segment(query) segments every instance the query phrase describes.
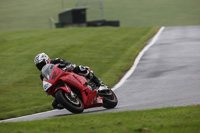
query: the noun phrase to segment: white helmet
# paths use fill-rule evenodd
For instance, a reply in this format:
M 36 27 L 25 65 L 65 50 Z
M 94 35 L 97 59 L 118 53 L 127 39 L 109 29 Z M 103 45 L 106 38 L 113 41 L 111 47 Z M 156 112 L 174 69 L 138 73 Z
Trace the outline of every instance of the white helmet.
M 35 64 L 40 71 L 42 71 L 40 70 L 44 67 L 42 66 L 46 66 L 45 65 L 50 63 L 50 59 L 47 54 L 43 53 L 39 53 L 41 54 L 36 55 L 34 60 Z

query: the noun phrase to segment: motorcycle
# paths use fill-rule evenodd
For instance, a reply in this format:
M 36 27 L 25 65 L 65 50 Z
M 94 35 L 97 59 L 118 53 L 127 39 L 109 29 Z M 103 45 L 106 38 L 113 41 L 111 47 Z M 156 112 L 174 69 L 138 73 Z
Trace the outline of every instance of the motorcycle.
M 56 98 L 56 99 L 59 103 L 63 105 L 63 107 L 73 113 L 82 113 L 84 109 L 103 106 L 105 108 L 110 109 L 116 107 L 118 100 L 114 92 L 110 89 L 109 88 L 104 90 L 97 90 L 97 88 L 95 84 L 91 81 L 86 81 L 88 80 L 84 77 L 77 74 L 72 71 L 66 71 L 61 67 L 57 63 L 56 65 L 52 64 L 47 64 L 43 67 L 42 72 L 42 74 L 44 78 L 43 81 L 43 87 L 46 93 L 51 95 Z

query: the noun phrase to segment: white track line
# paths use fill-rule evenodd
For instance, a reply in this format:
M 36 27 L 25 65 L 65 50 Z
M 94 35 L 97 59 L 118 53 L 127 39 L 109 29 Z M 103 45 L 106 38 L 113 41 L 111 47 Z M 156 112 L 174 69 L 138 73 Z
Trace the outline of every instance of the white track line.
M 143 49 L 139 54 L 135 60 L 133 66 L 131 68 L 124 76 L 112 89 L 112 90 L 116 90 L 117 89 L 124 83 L 126 79 L 130 77 L 130 76 L 135 70 L 138 64 L 141 59 L 141 58 L 146 51 L 152 46 L 154 45 L 154 44 L 157 40 L 160 35 L 164 29 L 166 27 L 162 26 L 164 27 L 161 27 L 157 33 L 153 38 L 151 42 L 143 48 Z
M 35 120 L 33 119 L 27 120 L 25 119 L 32 116 L 34 118 L 35 117 L 39 117 L 39 115 L 43 115 L 43 113 L 52 113 L 58 111 L 56 110 L 49 110 L 51 111 L 42 112 L 28 115 L 19 117 L 6 119 L 4 120 L 0 120 L 0 124 L 2 122 L 13 122 L 22 121 L 26 121 Z M 42 118 L 44 119 L 47 117 Z

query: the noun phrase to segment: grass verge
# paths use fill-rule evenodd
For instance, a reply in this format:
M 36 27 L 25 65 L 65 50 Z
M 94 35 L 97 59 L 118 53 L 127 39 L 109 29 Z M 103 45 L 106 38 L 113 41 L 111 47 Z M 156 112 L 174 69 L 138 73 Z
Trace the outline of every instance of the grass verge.
M 5 133 L 3 132 L 20 133 L 33 133 L 38 132 L 42 133 L 61 132 L 66 132 L 70 133 L 71 132 L 76 133 L 82 132 L 87 133 L 104 132 L 109 133 L 113 132 L 120 133 L 145 132 L 178 133 L 176 132 L 187 133 L 195 133 L 200 132 L 200 108 L 198 104 L 197 106 L 193 106 L 170 108 L 157 109 L 138 111 L 129 111 L 112 113 L 94 114 L 87 114 L 67 116 L 42 120 L 40 120 L 12 123 L 0 123 L 0 132 Z
M 0 67 L 0 119 L 4 119 L 35 113 L 52 109 L 51 104 L 53 98 L 50 96 L 46 97 L 42 87 L 42 83 L 39 77 L 40 72 L 36 68 L 33 61 L 36 55 L 41 52 L 45 52 L 53 59 L 58 57 L 65 59 L 70 62 L 74 62 L 78 65 L 85 65 L 89 66 L 100 79 L 106 84 L 111 87 L 115 84 L 132 65 L 135 58 L 141 50 L 146 45 L 146 41 L 154 35 L 158 29 L 157 27 L 124 28 L 115 28 L 105 27 L 103 28 L 73 28 L 65 29 L 45 30 L 23 31 L 8 32 L 0 33 L 0 58 L 1 62 Z

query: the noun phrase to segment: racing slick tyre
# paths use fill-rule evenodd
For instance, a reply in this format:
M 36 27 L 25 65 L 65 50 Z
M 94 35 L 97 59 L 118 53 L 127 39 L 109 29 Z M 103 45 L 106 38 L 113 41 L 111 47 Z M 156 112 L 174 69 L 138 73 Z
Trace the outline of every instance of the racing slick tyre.
M 110 91 L 100 92 L 99 94 L 102 98 L 103 96 L 103 107 L 109 109 L 116 107 L 116 106 L 118 102 L 118 100 L 115 94 L 112 90 L 108 90 Z
M 72 96 L 72 95 L 67 93 L 64 91 L 60 89 L 61 90 L 56 91 L 55 96 L 56 98 L 59 102 L 60 103 L 68 110 L 73 113 L 82 113 L 84 109 L 84 105 L 83 103 L 78 96 L 74 96 L 76 95 Z

